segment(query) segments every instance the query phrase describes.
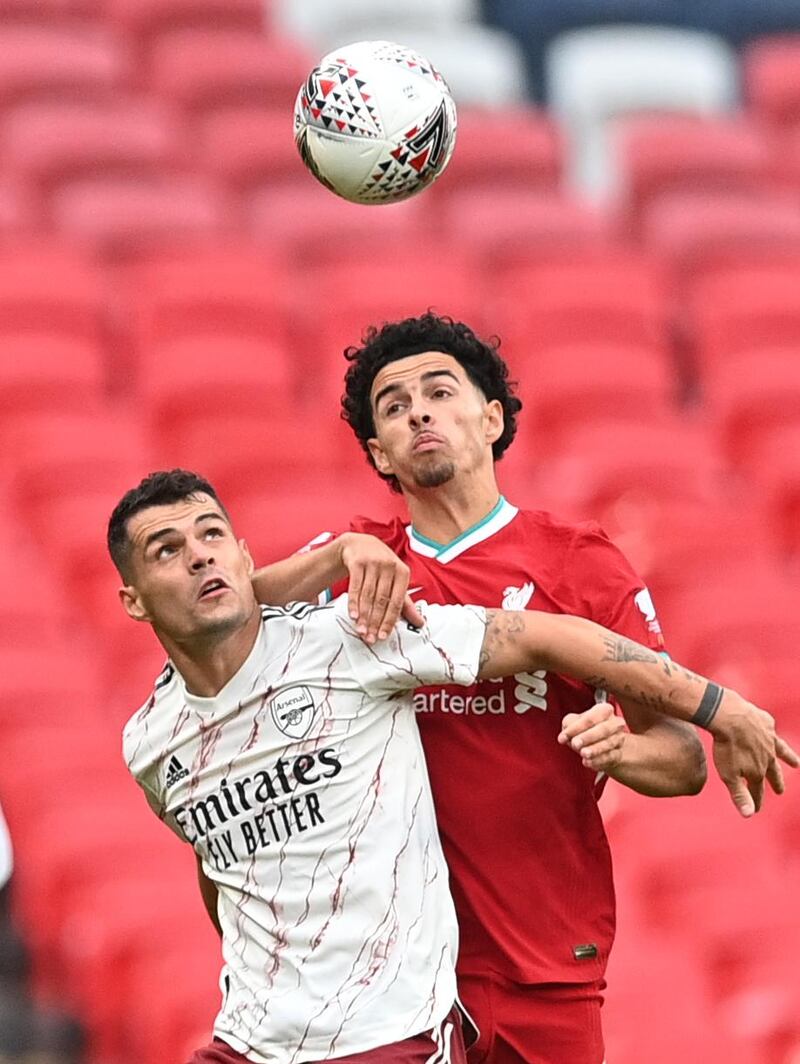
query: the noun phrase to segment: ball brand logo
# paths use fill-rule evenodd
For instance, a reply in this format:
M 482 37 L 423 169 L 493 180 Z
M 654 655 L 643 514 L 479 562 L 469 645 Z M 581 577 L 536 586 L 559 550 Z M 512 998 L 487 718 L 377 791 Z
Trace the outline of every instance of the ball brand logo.
M 313 720 L 315 708 L 311 694 L 306 686 L 297 686 L 288 689 L 275 696 L 270 702 L 270 710 L 274 722 L 281 732 L 293 739 L 302 739 L 307 735 Z
M 527 582 L 521 587 L 510 586 L 505 588 L 503 593 L 502 608 L 505 610 L 522 610 L 526 608 L 535 591 L 535 586 L 533 582 Z

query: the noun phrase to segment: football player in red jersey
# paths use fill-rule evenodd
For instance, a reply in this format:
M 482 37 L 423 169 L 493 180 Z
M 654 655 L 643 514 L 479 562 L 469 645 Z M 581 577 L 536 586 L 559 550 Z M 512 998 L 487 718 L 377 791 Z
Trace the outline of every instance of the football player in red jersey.
M 621 702 L 626 726 L 607 703 L 596 705 L 595 689 L 549 672 L 479 683 L 467 691 L 447 688 L 419 690 L 416 705 L 461 932 L 459 976 L 463 1000 L 482 1031 L 471 1060 L 507 1064 L 602 1064 L 600 1006 L 604 971 L 614 932 L 614 898 L 609 850 L 596 801 L 606 775 L 647 795 L 696 794 L 706 778 L 702 748 L 693 730 L 632 699 Z M 519 510 L 500 495 L 493 466 L 514 438 L 519 404 L 507 380 L 507 369 L 495 348 L 480 341 L 467 326 L 429 314 L 369 331 L 363 347 L 349 349 L 344 414 L 378 473 L 405 496 L 412 523 L 359 521 L 352 529 L 379 537 L 409 568 L 413 594 L 431 603 L 466 603 L 585 616 L 658 651 L 664 648 L 645 586 L 596 524 L 570 525 L 542 512 Z M 765 775 L 776 790 L 783 789 L 777 757 L 796 765 L 796 756 L 774 733 L 772 719 L 722 720 L 718 714 L 712 726 L 717 767 L 745 816 L 759 807 Z M 375 593 L 380 603 L 398 592 L 389 568 L 383 584 L 350 588 L 356 604 Z M 307 575 L 321 576 L 321 560 L 306 556 Z M 741 746 L 735 741 L 740 727 L 750 735 Z M 266 585 L 258 591 L 275 599 L 276 587 Z M 748 745 L 760 728 L 766 730 L 750 751 Z

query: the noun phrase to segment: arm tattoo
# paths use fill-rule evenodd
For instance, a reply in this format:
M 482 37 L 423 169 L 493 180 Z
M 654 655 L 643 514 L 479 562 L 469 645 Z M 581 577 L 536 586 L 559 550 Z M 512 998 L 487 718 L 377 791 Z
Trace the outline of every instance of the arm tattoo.
M 486 628 L 479 660 L 480 670 L 491 663 L 493 656 L 502 646 L 515 641 L 515 636 L 524 630 L 524 620 L 517 613 L 498 610 L 486 610 Z

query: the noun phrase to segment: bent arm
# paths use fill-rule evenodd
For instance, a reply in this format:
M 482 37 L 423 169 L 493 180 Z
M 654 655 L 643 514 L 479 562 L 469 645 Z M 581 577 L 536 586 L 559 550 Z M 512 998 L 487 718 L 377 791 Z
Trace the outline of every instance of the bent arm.
M 625 736 L 620 759 L 613 767 L 606 769 L 607 775 L 638 793 L 652 797 L 669 797 L 698 794 L 702 789 L 707 779 L 707 767 L 704 749 L 696 732 L 689 724 L 668 718 L 623 698 L 620 703 L 625 720 L 630 730 Z
M 517 671 L 543 669 L 567 675 L 614 693 L 623 702 L 630 701 L 669 717 L 705 727 L 714 737 L 714 764 L 739 811 L 746 817 L 761 808 L 765 778 L 778 794 L 785 789 L 779 759 L 794 768 L 800 763 L 797 753 L 775 731 L 775 719 L 734 692 L 721 687 L 661 655 L 582 618 L 530 611 L 524 613 L 489 611 L 478 673 L 482 679 L 508 675 Z M 570 738 L 566 727 L 562 733 L 562 742 Z
M 293 601 L 315 601 L 318 596 L 347 575 L 347 571 L 342 560 L 342 546 L 347 533 L 313 550 L 291 556 L 256 570 L 251 580 L 258 602 L 270 605 L 284 605 Z
M 201 859 L 196 854 L 197 873 L 199 888 L 208 915 L 218 934 L 222 937 L 222 931 L 218 915 L 217 903 L 218 899 L 218 894 L 217 889 L 213 882 L 206 876 L 203 870 Z

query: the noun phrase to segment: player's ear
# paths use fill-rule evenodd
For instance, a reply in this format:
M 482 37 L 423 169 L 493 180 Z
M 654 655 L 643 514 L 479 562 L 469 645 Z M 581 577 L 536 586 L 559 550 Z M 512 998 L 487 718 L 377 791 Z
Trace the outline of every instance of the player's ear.
M 377 469 L 381 473 L 389 475 L 394 473 L 390 462 L 377 438 L 371 438 L 366 441 L 370 454 Z
M 245 559 L 247 576 L 252 577 L 255 569 L 255 565 L 245 540 L 240 538 L 239 543 L 240 548 Z
M 149 622 L 151 619 L 149 613 L 144 605 L 136 588 L 132 585 L 125 585 L 119 589 L 118 593 L 121 602 L 128 616 L 137 621 L 144 622 Z
M 486 443 L 493 444 L 501 436 L 504 430 L 504 417 L 502 405 L 499 400 L 494 399 L 486 402 L 484 413 L 485 433 Z

